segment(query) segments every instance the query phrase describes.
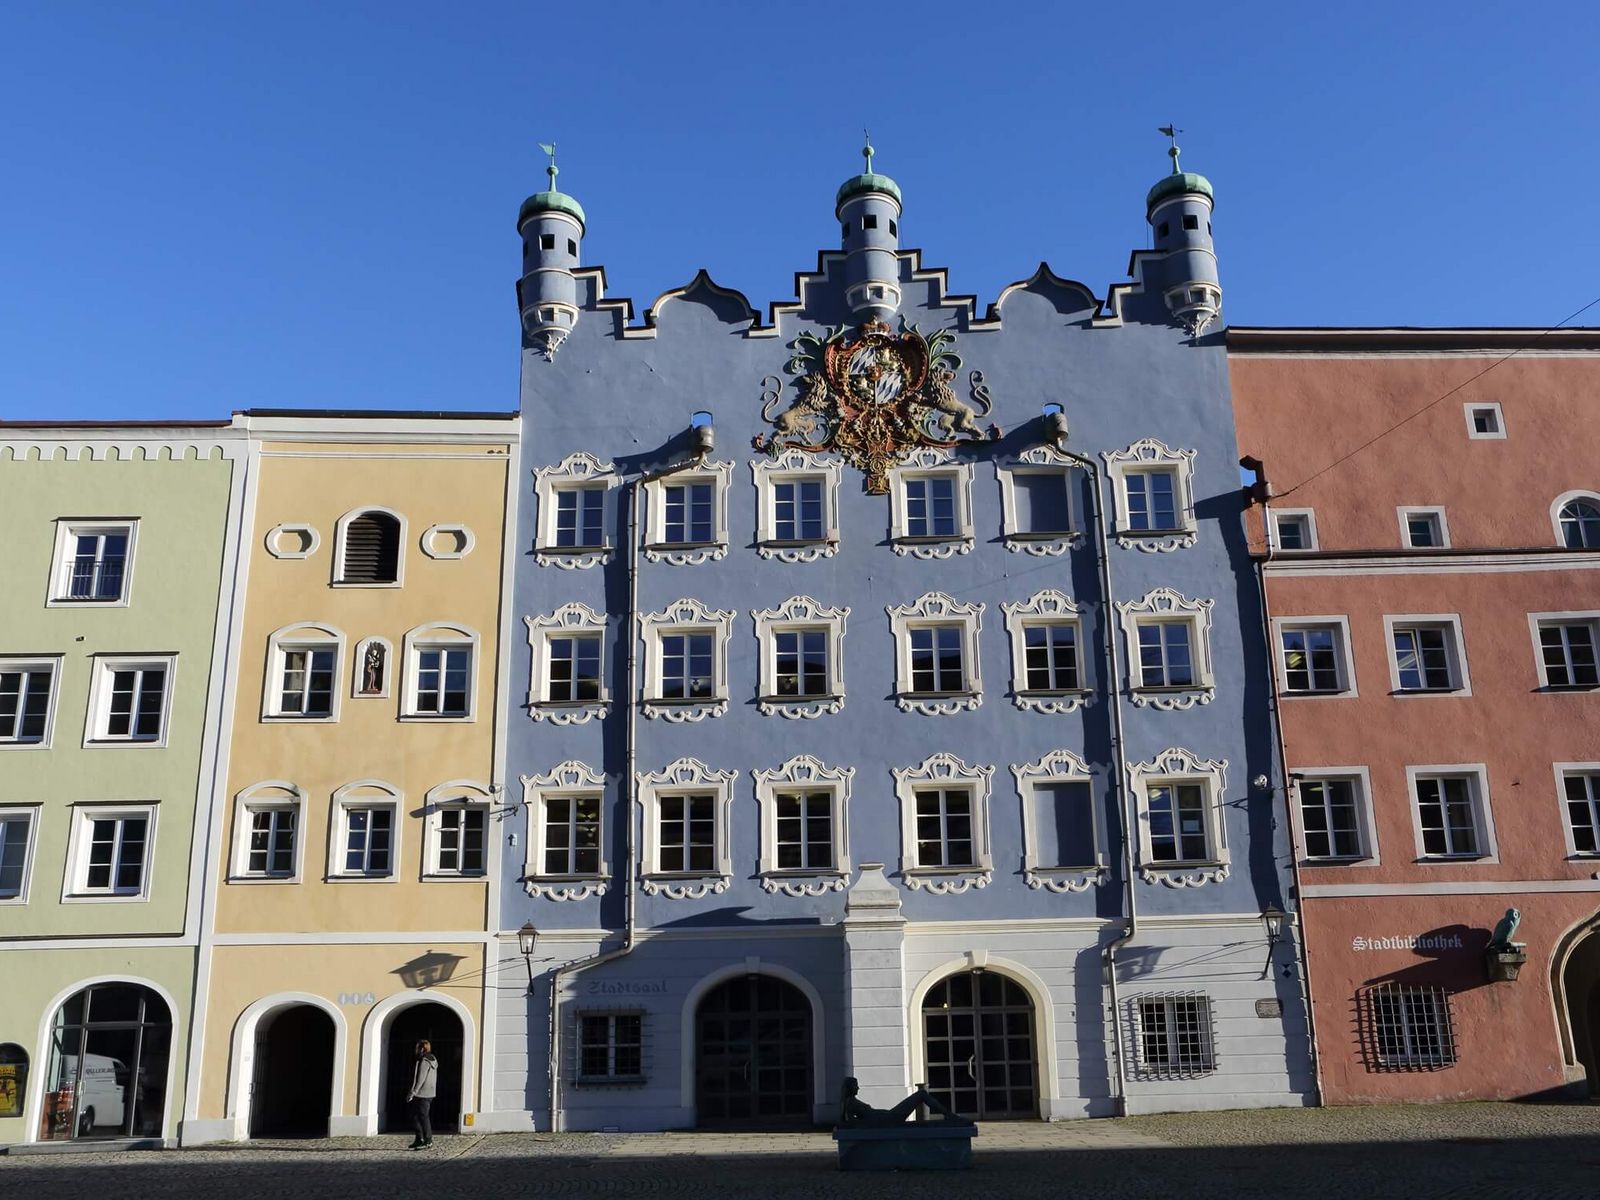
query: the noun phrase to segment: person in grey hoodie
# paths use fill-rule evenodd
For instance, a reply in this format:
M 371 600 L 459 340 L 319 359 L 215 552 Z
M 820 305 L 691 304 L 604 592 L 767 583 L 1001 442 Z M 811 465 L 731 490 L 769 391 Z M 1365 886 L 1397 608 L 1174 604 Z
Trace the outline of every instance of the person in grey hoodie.
M 409 1149 L 418 1150 L 430 1146 L 432 1141 L 430 1114 L 431 1103 L 437 1092 L 438 1065 L 429 1041 L 421 1040 L 416 1044 L 414 1076 L 407 1097 L 411 1110 L 416 1137 Z

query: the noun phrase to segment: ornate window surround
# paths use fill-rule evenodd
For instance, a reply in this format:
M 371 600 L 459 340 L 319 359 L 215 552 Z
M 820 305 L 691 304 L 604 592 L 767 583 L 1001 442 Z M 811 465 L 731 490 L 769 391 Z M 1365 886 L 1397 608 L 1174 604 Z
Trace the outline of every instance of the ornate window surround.
M 1124 633 L 1130 697 L 1137 707 L 1147 706 L 1162 710 L 1185 710 L 1210 703 L 1216 697 L 1210 645 L 1210 626 L 1214 599 L 1192 599 L 1169 587 L 1157 587 L 1137 601 L 1115 602 Z M 1182 622 L 1190 626 L 1190 648 L 1196 683 L 1186 687 L 1146 687 L 1142 685 L 1138 629 L 1142 624 Z
M 1185 748 L 1171 747 L 1145 762 L 1130 762 L 1127 766 L 1129 784 L 1137 806 L 1140 878 L 1147 883 L 1159 883 L 1172 888 L 1194 887 L 1228 878 L 1231 868 L 1230 854 L 1226 841 L 1226 825 L 1222 811 L 1228 763 L 1226 759 L 1204 760 Z M 1202 785 L 1206 794 L 1207 842 L 1212 853 L 1210 859 L 1191 862 L 1157 862 L 1153 857 L 1149 820 L 1148 791 L 1149 785 L 1186 783 Z
M 1026 601 L 1001 604 L 1012 650 L 1012 696 L 1015 706 L 1022 710 L 1053 714 L 1071 713 L 1094 701 L 1094 693 L 1083 686 L 1086 670 L 1082 616 L 1071 596 L 1057 589 L 1047 588 L 1037 592 Z M 1068 624 L 1074 625 L 1080 687 L 1073 691 L 1052 692 L 1030 691 L 1026 690 L 1027 674 L 1025 633 L 1029 625 Z
M 429 557 L 438 560 L 450 561 L 463 559 L 473 552 L 476 545 L 476 536 L 471 528 L 461 523 L 434 524 L 424 531 L 419 540 L 419 544 L 423 553 Z M 458 549 L 440 549 L 434 545 L 434 539 L 442 535 L 459 538 L 460 545 Z
M 227 879 L 228 884 L 281 884 L 301 882 L 308 831 L 306 827 L 306 795 L 304 789 L 287 780 L 264 780 L 241 790 L 234 796 L 233 815 L 233 848 L 229 859 Z M 292 871 L 287 875 L 253 873 L 248 870 L 252 829 L 251 813 L 264 809 L 277 809 L 295 812 Z
M 602 896 L 608 892 L 610 870 L 605 854 L 608 822 L 604 775 L 578 760 L 565 760 L 546 774 L 520 776 L 527 819 L 526 851 L 522 881 L 527 895 L 557 901 L 572 901 Z M 544 808 L 547 798 L 596 797 L 600 800 L 600 864 L 596 874 L 548 876 L 542 870 L 546 846 Z
M 838 515 L 842 465 L 839 460 L 812 455 L 796 449 L 787 449 L 774 458 L 764 457 L 752 460 L 750 464 L 757 491 L 757 553 L 762 557 L 792 563 L 808 562 L 835 555 L 839 547 Z M 820 541 L 780 541 L 776 539 L 775 484 L 802 479 L 814 479 L 822 481 L 824 502 L 824 538 Z
M 1167 552 L 1194 546 L 1199 535 L 1193 493 L 1193 464 L 1196 453 L 1193 449 L 1174 450 L 1158 439 L 1144 437 L 1123 450 L 1102 452 L 1112 486 L 1116 523 L 1115 540 L 1119 546 L 1149 552 Z M 1130 528 L 1126 481 L 1127 474 L 1144 469 L 1172 469 L 1175 480 L 1174 497 L 1179 525 L 1173 530 L 1136 531 Z
M 992 881 L 993 868 L 989 834 L 989 805 L 994 766 L 971 766 L 950 752 L 937 752 L 915 767 L 892 769 L 896 793 L 900 803 L 902 842 L 902 876 L 911 890 L 926 889 L 936 895 L 963 893 L 972 888 L 983 889 Z M 966 868 L 917 867 L 916 792 L 925 787 L 955 788 L 966 787 L 973 799 L 972 828 L 975 865 Z
M 604 719 L 610 714 L 611 697 L 606 685 L 607 645 L 605 616 L 579 601 L 560 606 L 549 616 L 524 617 L 531 653 L 530 676 L 527 700 L 529 716 L 536 721 L 548 720 L 555 725 L 583 724 L 595 718 Z M 549 643 L 552 638 L 577 634 L 598 634 L 600 638 L 600 695 L 595 701 L 550 701 L 549 696 Z
M 636 773 L 636 783 L 643 824 L 642 887 L 647 895 L 663 895 L 670 899 L 697 899 L 727 891 L 732 878 L 730 818 L 734 782 L 740 773 L 736 770 L 714 770 L 692 757 L 680 757 L 660 772 Z M 664 796 L 709 793 L 714 796 L 715 868 L 710 872 L 666 872 L 660 867 L 659 800 Z
M 476 721 L 481 669 L 480 635 L 476 631 L 462 624 L 451 622 L 433 622 L 413 628 L 404 635 L 402 661 L 401 720 L 412 722 L 454 723 Z M 467 648 L 469 655 L 466 713 L 459 715 L 432 714 L 417 711 L 417 673 L 422 649 L 447 649 Z
M 1001 492 L 1003 519 L 1003 539 L 1008 550 L 1013 553 L 1022 552 L 1032 556 L 1060 556 L 1083 545 L 1084 536 L 1081 526 L 1080 502 L 1076 493 L 1073 460 L 1054 447 L 1041 444 L 997 464 L 997 474 Z M 1036 533 L 1020 530 L 1016 499 L 1015 478 L 1016 474 L 1059 474 L 1064 478 L 1070 530 Z
M 1036 762 L 1012 765 L 1010 769 L 1015 778 L 1021 803 L 1024 852 L 1024 879 L 1030 889 L 1045 889 L 1054 893 L 1081 892 L 1106 881 L 1107 867 L 1103 850 L 1100 808 L 1093 795 L 1094 776 L 1086 762 L 1071 750 L 1059 749 L 1046 754 Z M 1041 862 L 1034 789 L 1038 784 L 1053 782 L 1083 783 L 1090 785 L 1090 809 L 1095 860 L 1088 864 L 1047 864 Z
M 647 495 L 643 550 L 648 561 L 680 565 L 695 565 L 724 558 L 728 552 L 729 543 L 727 513 L 729 488 L 734 464 L 730 461 L 703 462 L 697 467 L 674 471 L 669 475 L 649 481 L 644 488 Z M 665 488 L 694 483 L 712 483 L 713 490 L 712 539 L 706 543 L 669 543 L 665 541 Z
M 896 704 L 901 711 L 914 711 L 928 715 L 948 715 L 981 707 L 982 685 L 978 649 L 984 603 L 956 601 L 945 593 L 929 591 L 911 605 L 885 607 L 894 631 L 896 660 Z M 920 695 L 912 692 L 912 657 L 910 633 L 913 628 L 959 623 L 963 631 L 963 649 L 966 690 L 960 693 Z
M 643 710 L 647 718 L 661 717 L 670 722 L 694 722 L 726 714 L 729 700 L 727 673 L 728 645 L 736 612 L 711 609 L 695 598 L 682 598 L 660 612 L 640 614 L 638 618 L 640 635 L 645 644 Z M 713 637 L 713 696 L 708 700 L 676 700 L 662 698 L 662 634 L 673 633 L 709 632 Z
M 622 483 L 613 464 L 585 451 L 575 451 L 554 465 L 534 469 L 537 516 L 534 556 L 537 563 L 567 569 L 585 569 L 610 562 L 614 552 L 609 519 L 604 526 L 605 545 L 596 548 L 564 549 L 556 547 L 557 492 L 564 486 L 600 486 L 608 493 Z M 609 496 L 603 501 L 608 517 L 612 507 Z
M 810 754 L 798 754 L 771 770 L 751 770 L 755 795 L 760 811 L 760 868 L 762 889 L 770 893 L 780 892 L 791 897 L 816 896 L 846 888 L 852 869 L 849 858 L 848 803 L 855 767 L 831 768 Z M 777 793 L 797 790 L 828 791 L 832 794 L 831 829 L 834 864 L 832 870 L 786 869 L 777 866 Z
M 974 543 L 974 524 L 972 506 L 973 469 L 970 462 L 957 462 L 951 450 L 925 447 L 911 453 L 904 463 L 890 470 L 890 499 L 891 519 L 889 535 L 895 554 L 928 559 L 942 559 L 970 553 Z M 955 479 L 956 533 L 950 536 L 913 537 L 907 533 L 907 501 L 905 483 L 909 478 L 947 476 Z
M 797 594 L 775 608 L 751 612 L 759 645 L 760 658 L 758 707 L 761 714 L 806 719 L 839 712 L 844 705 L 843 648 L 846 621 L 850 613 L 849 607 L 827 608 L 809 596 Z M 776 633 L 795 630 L 821 630 L 827 634 L 827 655 L 828 692 L 824 695 L 787 697 L 778 694 L 776 684 Z
M 345 664 L 346 635 L 336 627 L 321 621 L 304 621 L 283 626 L 269 635 L 266 676 L 264 681 L 260 718 L 262 722 L 277 723 L 329 724 L 339 721 Z M 332 644 L 335 656 L 330 712 L 327 716 L 304 716 L 281 713 L 281 687 L 285 651 L 326 647 Z

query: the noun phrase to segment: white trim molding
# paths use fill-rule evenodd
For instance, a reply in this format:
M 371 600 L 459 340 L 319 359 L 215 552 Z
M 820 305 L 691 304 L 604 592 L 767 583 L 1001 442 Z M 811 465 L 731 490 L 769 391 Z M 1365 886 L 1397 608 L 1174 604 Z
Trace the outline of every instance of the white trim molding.
M 166 746 L 171 728 L 177 654 L 115 655 L 97 654 L 92 657 L 90 695 L 86 713 L 83 748 L 157 748 Z M 115 674 L 120 671 L 139 671 L 141 690 L 130 701 L 127 735 L 112 735 L 109 731 Z M 159 730 L 155 736 L 137 735 L 137 723 L 141 715 L 143 674 L 156 668 L 163 672 Z
M 1550 506 L 1550 513 L 1555 543 L 1558 547 L 1567 547 L 1565 532 L 1562 527 L 1561 514 L 1566 505 L 1575 501 L 1587 501 L 1600 511 L 1600 492 L 1588 489 L 1579 489 L 1564 492 L 1556 497 Z M 1581 554 L 1594 547 L 1579 547 L 1573 552 Z
M 404 635 L 402 655 L 402 682 L 400 716 L 403 721 L 433 723 L 471 722 L 476 720 L 481 679 L 481 638 L 476 630 L 457 622 L 430 622 L 411 629 Z M 448 651 L 462 649 L 468 651 L 465 712 L 422 711 L 418 708 L 420 659 L 423 653 L 431 650 Z M 445 666 L 441 663 L 438 689 L 442 698 L 446 690 Z
M 526 852 L 523 867 L 523 887 L 528 895 L 556 901 L 573 901 L 606 895 L 609 884 L 609 868 L 605 860 L 607 824 L 606 820 L 605 776 L 581 761 L 565 760 L 546 774 L 520 776 L 527 819 Z M 592 800 L 596 803 L 598 823 L 598 866 L 595 872 L 546 873 L 544 869 L 548 834 L 544 810 L 549 799 Z
M 791 757 L 775 770 L 751 770 L 754 792 L 760 812 L 760 860 L 761 886 L 769 893 L 781 892 L 791 897 L 816 896 L 846 888 L 851 872 L 848 833 L 848 801 L 855 768 L 830 768 L 813 755 L 802 754 Z M 829 832 L 833 865 L 823 868 L 806 866 L 785 868 L 778 861 L 778 795 L 793 792 L 826 792 L 830 795 Z M 802 845 L 810 840 L 802 837 Z
M 19 684 L 15 710 L 8 730 L 0 730 L 0 751 L 23 750 L 48 750 L 52 747 L 63 669 L 64 655 L 57 653 L 0 657 L 0 673 L 14 673 L 32 679 L 47 673 L 49 678 L 45 690 L 46 707 L 43 728 L 38 738 L 31 739 L 20 735 L 24 730 L 27 713 L 27 700 L 33 692 L 32 684 Z
M 396 665 L 393 645 L 388 639 L 374 634 L 358 642 L 352 661 L 351 676 L 351 699 L 388 698 L 392 692 Z M 379 686 L 373 690 L 365 690 L 366 678 L 366 663 L 369 653 L 376 648 L 380 651 L 379 672 Z
M 674 900 L 695 899 L 725 892 L 732 882 L 730 810 L 737 770 L 714 770 L 692 757 L 681 757 L 659 772 L 637 772 L 636 781 L 643 820 L 642 888 L 647 895 L 661 895 Z M 669 870 L 662 867 L 661 799 L 693 795 L 711 795 L 713 806 L 712 868 L 694 868 L 686 861 L 682 870 Z M 690 843 L 689 818 L 683 819 L 685 853 Z
M 1320 544 L 1317 529 L 1315 510 L 1311 508 L 1274 508 L 1270 509 L 1271 518 L 1268 524 L 1269 543 L 1275 554 L 1297 554 L 1319 550 Z M 1303 531 L 1303 545 L 1299 547 L 1286 547 L 1282 544 L 1280 522 L 1286 520 L 1299 522 Z
M 758 708 L 762 714 L 807 719 L 840 712 L 845 699 L 843 642 L 849 607 L 829 608 L 809 596 L 796 595 L 775 608 L 751 612 L 759 647 L 760 658 Z M 824 637 L 826 660 L 826 690 L 822 693 L 783 693 L 778 686 L 777 636 L 782 633 L 821 633 Z M 797 663 L 797 674 L 803 675 L 803 664 Z
M 1344 699 L 1358 697 L 1358 692 L 1348 615 L 1342 614 L 1273 617 L 1272 621 L 1273 649 L 1279 696 L 1285 699 Z M 1323 690 L 1291 689 L 1288 678 L 1288 652 L 1284 644 L 1284 634 L 1288 632 L 1303 632 L 1311 630 L 1332 630 L 1334 634 L 1334 655 L 1337 687 Z M 1312 667 L 1307 663 L 1308 679 L 1313 679 Z
M 428 790 L 424 797 L 420 879 L 433 882 L 465 882 L 482 883 L 489 879 L 497 849 L 492 830 L 494 811 L 494 792 L 488 784 L 478 780 L 462 778 L 439 784 Z M 443 849 L 444 816 L 446 812 L 482 813 L 481 867 L 475 871 L 465 869 L 465 821 L 458 831 L 459 840 L 456 850 L 459 857 L 457 870 L 444 870 L 439 863 Z
M 1406 774 L 1408 798 L 1415 841 L 1416 860 L 1419 864 L 1498 863 L 1498 848 L 1491 804 L 1486 763 L 1406 765 Z M 1452 851 L 1432 853 L 1426 849 L 1418 784 L 1421 779 L 1465 779 L 1474 823 L 1475 851 L 1471 853 Z M 1441 815 L 1448 817 L 1447 806 L 1441 793 Z
M 568 455 L 556 465 L 533 469 L 537 510 L 534 556 L 538 565 L 552 565 L 565 569 L 585 569 L 610 562 L 615 550 L 610 534 L 613 524 L 611 517 L 612 501 L 609 493 L 622 483 L 613 464 L 583 450 Z M 595 546 L 562 548 L 557 545 L 557 512 L 556 495 L 560 490 L 591 488 L 602 492 L 602 542 Z
M 1378 866 L 1381 862 L 1378 835 L 1373 806 L 1373 795 L 1369 768 L 1364 765 L 1296 767 L 1286 772 L 1292 787 L 1291 823 L 1297 857 L 1306 866 L 1338 868 L 1344 866 Z M 1313 857 L 1309 852 L 1304 825 L 1304 799 L 1301 788 L 1306 783 L 1324 784 L 1331 781 L 1345 781 L 1353 784 L 1356 823 L 1361 852 L 1353 856 L 1326 855 Z
M 63 517 L 55 519 L 55 538 L 46 598 L 46 607 L 83 607 L 94 608 L 127 607 L 131 602 L 131 589 L 140 521 L 139 517 Z M 70 594 L 75 558 L 72 542 L 77 536 L 122 534 L 126 539 L 118 596 L 106 598 L 86 597 L 73 599 Z M 98 581 L 101 555 L 95 557 L 96 568 L 92 576 Z
M 1137 707 L 1147 706 L 1162 710 L 1185 710 L 1210 703 L 1216 697 L 1210 645 L 1210 630 L 1213 599 L 1192 599 L 1169 587 L 1157 587 L 1138 600 L 1114 603 L 1124 635 L 1130 698 Z M 1193 681 L 1190 685 L 1149 685 L 1144 684 L 1139 631 L 1143 625 L 1185 624 L 1189 630 L 1190 669 Z
M 1198 527 L 1193 498 L 1193 467 L 1196 451 L 1192 449 L 1172 449 L 1159 439 L 1145 438 L 1136 441 L 1123 450 L 1102 452 L 1112 486 L 1115 517 L 1115 540 L 1120 547 L 1137 549 L 1146 552 L 1169 552 L 1194 546 L 1198 538 Z M 1131 522 L 1126 479 L 1131 473 L 1170 471 L 1173 477 L 1174 527 L 1168 528 L 1134 529 Z
M 306 795 L 304 789 L 287 780 L 265 780 L 236 792 L 233 807 L 233 850 L 229 857 L 228 884 L 292 884 L 302 882 L 305 845 L 308 832 L 306 825 Z M 282 812 L 292 814 L 290 869 L 286 872 L 272 870 L 270 864 L 271 846 L 267 847 L 268 866 L 257 872 L 249 868 L 254 833 L 253 818 L 257 811 Z M 269 834 L 276 836 L 281 832 L 275 823 Z
M 1083 625 L 1079 609 L 1070 595 L 1057 589 L 1047 588 L 1036 592 L 1026 601 L 1001 604 L 1012 650 L 1012 698 L 1016 707 L 1023 710 L 1051 714 L 1071 713 L 1093 702 L 1095 694 L 1084 686 L 1086 665 L 1083 653 Z M 1067 625 L 1073 630 L 1074 661 L 1078 687 L 1066 690 L 1035 690 L 1028 688 L 1027 632 L 1030 627 L 1049 627 Z
M 724 558 L 728 554 L 729 543 L 727 513 L 729 488 L 733 467 L 732 461 L 704 462 L 693 468 L 673 471 L 670 475 L 649 481 L 644 487 L 647 497 L 643 548 L 647 561 L 676 565 L 695 565 Z M 712 489 L 711 538 L 707 541 L 667 542 L 666 537 L 666 493 L 669 488 L 708 483 Z
M 1231 867 L 1223 809 L 1228 761 L 1203 759 L 1187 748 L 1171 747 L 1149 760 L 1127 764 L 1127 776 L 1138 809 L 1139 875 L 1145 883 L 1158 883 L 1175 888 L 1195 887 L 1228 879 Z M 1172 815 L 1172 833 L 1179 858 L 1156 860 L 1153 849 L 1149 789 L 1153 785 L 1198 785 L 1203 790 L 1203 812 L 1207 857 L 1198 859 L 1182 857 L 1180 827 L 1176 810 Z
M 321 535 L 315 527 L 305 523 L 281 523 L 269 530 L 264 539 L 264 547 L 273 557 L 284 560 L 302 560 L 310 558 L 321 546 Z M 291 535 L 300 538 L 300 548 L 286 547 L 281 539 Z
M 434 524 L 424 531 L 419 540 L 419 544 L 423 553 L 432 559 L 450 561 L 464 559 L 475 549 L 476 539 L 474 532 L 466 525 L 458 523 Z M 440 548 L 435 541 L 441 538 L 453 539 L 456 543 L 453 548 Z
M 1570 610 L 1566 611 L 1531 612 L 1527 615 L 1539 687 L 1543 690 L 1556 691 L 1595 691 L 1600 683 L 1581 683 L 1572 678 L 1566 683 L 1552 683 L 1550 677 L 1550 665 L 1547 660 L 1541 634 L 1545 627 L 1581 626 L 1588 631 L 1591 671 L 1597 666 L 1595 658 L 1600 652 L 1600 610 Z M 1562 639 L 1562 669 L 1572 675 L 1576 675 L 1574 668 L 1582 665 L 1573 640 L 1565 635 Z
M 1552 763 L 1556 789 L 1555 794 L 1558 806 L 1569 858 L 1575 861 L 1591 864 L 1600 856 L 1600 810 L 1600 761 L 1574 761 Z M 1579 802 L 1567 797 L 1566 786 L 1569 778 L 1587 778 L 1584 789 L 1587 794 L 1583 802 L 1590 818 L 1591 839 L 1596 843 L 1594 849 L 1584 850 L 1577 847 L 1570 806 Z
M 607 645 L 605 616 L 581 602 L 572 602 L 561 606 L 548 616 L 524 617 L 530 649 L 530 673 L 527 703 L 529 716 L 536 721 L 548 720 L 555 725 L 577 725 L 610 716 L 611 697 L 606 685 Z M 562 638 L 595 637 L 599 643 L 598 695 L 592 700 L 551 700 L 551 640 Z
M 756 550 L 760 557 L 790 563 L 809 562 L 836 555 L 839 545 L 838 518 L 842 463 L 834 458 L 822 458 L 791 447 L 774 458 L 765 456 L 751 460 L 750 465 L 757 492 Z M 822 538 L 781 539 L 777 538 L 776 486 L 781 483 L 809 482 L 820 482 L 822 494 Z
M 331 578 L 332 586 L 342 588 L 398 588 L 404 585 L 409 522 L 402 513 L 381 505 L 366 505 L 346 512 L 336 522 Z M 371 582 L 347 581 L 344 577 L 347 532 L 350 524 L 362 516 L 375 513 L 388 516 L 398 523 L 395 575 L 395 580 Z
M 1024 858 L 1024 880 L 1030 889 L 1043 889 L 1055 893 L 1082 892 L 1107 880 L 1107 867 L 1102 845 L 1099 808 L 1093 793 L 1094 776 L 1086 762 L 1071 750 L 1059 749 L 1048 753 L 1036 762 L 1012 765 L 1010 769 L 1015 778 L 1021 805 Z M 1053 783 L 1081 785 L 1085 788 L 1093 850 L 1093 861 L 1075 864 L 1043 861 L 1036 788 Z
M 926 889 L 935 895 L 956 894 L 987 887 L 992 880 L 993 866 L 989 838 L 989 807 L 994 766 L 988 765 L 969 765 L 953 753 L 939 751 L 913 767 L 892 769 L 900 808 L 902 843 L 901 873 L 908 889 Z M 970 797 L 969 814 L 972 862 L 963 866 L 919 865 L 917 794 L 926 790 L 965 790 Z
M 1460 615 L 1455 613 L 1436 613 L 1432 614 L 1383 614 L 1386 655 L 1390 673 L 1391 696 L 1407 698 L 1428 697 L 1471 697 L 1472 690 Z M 1398 630 L 1417 631 L 1430 629 L 1443 631 L 1450 686 L 1443 688 L 1403 688 L 1401 684 L 1399 656 L 1394 640 Z M 1421 658 L 1422 651 L 1419 645 L 1416 652 L 1419 656 L 1418 669 L 1425 672 L 1426 665 Z
M 929 591 L 909 605 L 885 607 L 894 631 L 896 662 L 896 705 L 902 711 L 913 711 L 928 715 L 948 715 L 981 707 L 982 685 L 979 655 L 979 635 L 984 604 L 980 602 L 960 602 L 942 592 Z M 912 631 L 917 629 L 956 626 L 960 632 L 963 661 L 963 687 L 958 690 L 916 691 L 914 685 Z
M 338 628 L 323 621 L 307 620 L 280 627 L 269 635 L 266 673 L 259 717 L 263 722 L 304 723 L 311 724 L 334 723 L 339 720 L 347 636 Z M 306 653 L 309 657 L 302 673 L 306 676 L 302 697 L 309 693 L 311 669 L 309 655 L 317 650 L 330 650 L 334 653 L 329 683 L 329 713 L 311 715 L 285 711 L 283 703 L 286 656 L 292 652 Z
M 996 464 L 1003 513 L 1002 536 L 1008 551 L 1042 557 L 1058 557 L 1081 546 L 1084 540 L 1073 460 L 1053 446 L 1039 445 Z M 1019 475 L 1060 476 L 1067 513 L 1066 529 L 1037 531 L 1020 529 L 1015 477 Z
M 328 824 L 327 881 L 378 883 L 392 883 L 400 881 L 402 834 L 405 817 L 402 792 L 387 782 L 376 779 L 362 779 L 343 785 L 332 793 Z M 347 833 L 347 813 L 355 809 L 387 809 L 391 812 L 389 836 L 389 859 L 386 872 L 354 871 L 346 869 Z M 368 828 L 368 852 L 373 830 Z
M 0 892 L 0 905 L 24 905 L 28 904 L 36 851 L 42 805 L 36 802 L 15 803 L 7 802 L 0 805 L 0 826 L 15 823 L 24 825 L 22 867 L 15 893 L 8 896 Z M 3 849 L 3 839 L 0 839 L 0 849 Z
M 1467 401 L 1462 405 L 1469 440 L 1504 440 L 1507 435 L 1502 407 L 1499 402 Z M 1490 428 L 1485 431 L 1478 431 L 1476 419 L 1479 413 L 1483 413 L 1489 417 Z
M 66 869 L 63 873 L 61 903 L 140 903 L 148 901 L 156 868 L 157 834 L 159 803 L 152 801 L 99 801 L 75 804 L 71 810 Z M 120 827 L 115 842 L 107 886 L 92 889 L 87 881 L 92 834 L 88 826 L 96 820 L 145 820 L 144 837 L 140 852 L 140 882 L 137 888 L 121 888 L 115 879 L 123 863 L 122 849 L 125 843 Z
M 890 471 L 890 501 L 891 519 L 889 537 L 895 554 L 926 559 L 944 559 L 970 553 L 974 543 L 974 524 L 972 510 L 973 469 L 970 463 L 956 461 L 951 450 L 926 447 L 911 453 L 903 464 Z M 905 484 L 911 479 L 947 478 L 953 481 L 954 531 L 948 534 L 911 534 L 909 527 L 909 501 Z
M 682 598 L 660 612 L 638 614 L 639 635 L 644 643 L 644 688 L 640 703 L 647 718 L 662 718 L 672 723 L 697 722 L 726 714 L 729 701 L 727 670 L 728 648 L 736 611 L 711 609 L 696 598 Z M 707 697 L 666 698 L 663 694 L 663 637 L 674 634 L 706 634 L 712 638 L 712 663 L 711 694 Z
M 1443 506 L 1427 506 L 1409 505 L 1396 507 L 1401 547 L 1407 550 L 1418 549 L 1429 550 L 1450 548 L 1451 542 L 1446 511 Z M 1412 542 L 1409 523 L 1414 516 L 1430 519 L 1438 540 L 1436 544 L 1424 547 L 1417 546 Z

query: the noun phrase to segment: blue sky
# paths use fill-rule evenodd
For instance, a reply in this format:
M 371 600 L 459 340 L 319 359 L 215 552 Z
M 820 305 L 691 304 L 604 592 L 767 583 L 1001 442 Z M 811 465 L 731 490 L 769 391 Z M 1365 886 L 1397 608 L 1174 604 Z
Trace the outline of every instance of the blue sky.
M 1552 324 L 1600 295 L 1600 151 L 1594 150 L 1600 5 L 1378 4 L 741 4 L 87 3 L 0 0 L 0 111 L 7 113 L 0 204 L 0 417 L 221 417 L 234 408 L 281 405 L 511 410 L 517 402 L 517 204 L 544 181 L 536 142 L 559 143 L 563 183 L 590 215 L 584 261 L 607 267 L 611 293 L 645 303 L 704 268 L 760 305 L 792 294 L 793 276 L 836 240 L 832 192 L 857 166 L 863 124 L 907 196 L 902 238 L 984 303 L 1043 259 L 1102 294 L 1146 239 L 1141 197 L 1166 166 L 1159 124 L 1183 126 L 1184 164 L 1212 178 L 1227 318 L 1234 324 Z

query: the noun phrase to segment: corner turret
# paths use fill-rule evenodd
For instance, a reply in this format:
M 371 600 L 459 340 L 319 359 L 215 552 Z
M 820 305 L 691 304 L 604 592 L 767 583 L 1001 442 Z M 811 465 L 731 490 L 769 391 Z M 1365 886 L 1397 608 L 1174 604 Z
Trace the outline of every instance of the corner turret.
M 873 149 L 869 138 L 862 152 L 866 161 L 866 171 L 845 181 L 837 191 L 835 216 L 840 220 L 845 261 L 845 300 L 856 319 L 873 318 L 885 321 L 899 309 L 902 297 L 899 284 L 898 221 L 901 214 L 901 191 L 893 179 L 872 170 Z
M 1197 336 L 1220 315 L 1222 293 L 1211 229 L 1214 198 L 1212 186 L 1204 176 L 1180 169 L 1176 130 L 1172 125 L 1159 130 L 1171 139 L 1172 172 L 1154 185 L 1147 194 L 1147 219 L 1154 230 L 1154 249 L 1162 258 L 1163 297 L 1171 314 L 1193 336 Z
M 576 199 L 556 189 L 555 145 L 542 143 L 540 148 L 551 158 L 547 169 L 549 189 L 527 197 L 521 207 L 516 225 L 523 242 L 523 273 L 518 285 L 518 298 L 524 332 L 528 343 L 550 360 L 576 324 L 579 314 L 575 274 L 580 262 L 579 252 L 585 229 L 585 213 Z

